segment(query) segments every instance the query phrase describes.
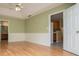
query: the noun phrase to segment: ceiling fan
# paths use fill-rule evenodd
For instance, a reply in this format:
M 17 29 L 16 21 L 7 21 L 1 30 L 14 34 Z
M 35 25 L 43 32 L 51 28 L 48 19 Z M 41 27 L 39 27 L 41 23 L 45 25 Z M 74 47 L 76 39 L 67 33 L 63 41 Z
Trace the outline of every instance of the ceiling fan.
M 23 9 L 22 3 L 17 3 L 19 4 L 16 4 L 15 10 L 17 11 L 21 11 L 22 7 Z

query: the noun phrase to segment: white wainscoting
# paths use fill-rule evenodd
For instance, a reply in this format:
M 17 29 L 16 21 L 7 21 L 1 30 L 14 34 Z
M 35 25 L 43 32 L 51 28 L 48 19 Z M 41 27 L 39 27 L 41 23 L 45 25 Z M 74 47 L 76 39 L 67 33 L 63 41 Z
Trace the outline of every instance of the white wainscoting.
M 51 43 L 50 36 L 48 33 L 26 33 L 26 41 L 31 42 L 38 44 L 45 45 L 46 46 L 50 46 Z
M 50 36 L 48 33 L 25 33 L 27 34 L 23 33 L 9 33 L 9 38 L 8 42 L 15 42 L 19 41 L 17 42 L 22 41 L 26 41 L 34 43 L 43 45 L 48 46 L 50 46 L 51 43 Z
M 21 41 L 25 41 L 25 33 L 9 33 L 8 39 L 9 37 L 8 42 L 12 42 Z

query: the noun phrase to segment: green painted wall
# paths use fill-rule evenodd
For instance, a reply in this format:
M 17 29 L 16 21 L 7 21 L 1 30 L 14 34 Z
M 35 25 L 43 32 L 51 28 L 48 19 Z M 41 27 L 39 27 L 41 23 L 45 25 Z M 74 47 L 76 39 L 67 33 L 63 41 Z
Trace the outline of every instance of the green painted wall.
M 4 20 L 5 19 L 9 20 L 8 21 L 8 32 L 11 33 L 24 33 L 25 31 L 24 27 L 25 23 L 25 20 L 20 19 L 8 16 L 6 16 L 0 15 L 0 21 Z
M 8 27 L 9 33 L 24 33 L 26 33 L 24 32 L 29 33 L 47 33 L 48 31 L 48 25 L 49 27 L 48 23 L 49 19 L 48 21 L 48 15 L 55 12 L 65 9 L 71 6 L 73 4 L 65 4 L 63 5 L 62 5 L 53 9 L 50 10 L 42 13 L 38 15 L 34 16 L 27 20 L 22 20 L 20 19 L 7 16 L 1 16 L 0 14 L 0 21 L 6 18 L 8 19 L 9 29 Z
M 73 5 L 74 4 L 66 4 L 62 5 L 58 7 L 52 9 L 48 11 L 42 13 L 38 15 L 34 16 L 27 20 L 26 19 L 25 28 L 26 33 L 47 33 L 48 31 L 49 24 L 48 26 L 49 22 L 48 15 L 55 12 L 65 9 Z
M 9 22 L 9 26 L 8 30 L 9 28 L 9 33 L 24 33 L 25 31 L 24 26 L 24 22 L 26 21 L 23 20 L 11 19 L 10 18 L 8 24 Z

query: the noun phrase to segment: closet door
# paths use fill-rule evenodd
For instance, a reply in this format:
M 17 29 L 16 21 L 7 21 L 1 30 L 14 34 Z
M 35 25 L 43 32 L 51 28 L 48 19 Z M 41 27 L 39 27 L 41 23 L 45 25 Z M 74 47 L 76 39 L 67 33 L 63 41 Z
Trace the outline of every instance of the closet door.
M 75 39 L 73 40 L 75 40 L 73 44 L 76 46 L 74 48 L 74 53 L 78 55 L 79 55 L 79 4 L 76 4 L 73 8 L 73 13 L 74 25 L 74 33 Z M 76 44 L 74 44 L 74 43 L 75 43 Z
M 66 50 L 70 52 L 73 52 L 73 46 L 74 48 L 73 39 L 74 41 L 73 35 L 74 37 L 73 30 L 73 23 L 74 25 L 72 18 L 73 20 L 72 16 L 73 18 L 72 13 L 72 11 L 73 7 L 71 7 L 69 8 L 64 11 L 64 16 L 63 14 L 64 18 L 63 16 L 64 20 L 62 21 L 64 21 L 63 25 L 64 23 L 64 41 L 63 39 L 64 45 L 63 46 L 64 50 Z
M 63 45 L 64 49 L 65 50 L 66 50 L 75 54 L 79 55 L 79 12 L 78 14 L 79 8 L 79 4 L 75 4 L 75 5 L 69 8 L 64 11 L 64 47 Z

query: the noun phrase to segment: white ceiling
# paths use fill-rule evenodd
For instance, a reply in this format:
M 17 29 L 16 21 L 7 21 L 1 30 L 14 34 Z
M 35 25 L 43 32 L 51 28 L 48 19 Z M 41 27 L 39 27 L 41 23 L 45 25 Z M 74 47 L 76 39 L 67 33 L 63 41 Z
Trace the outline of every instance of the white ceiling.
M 17 3 L 0 3 L 0 15 L 11 16 L 11 17 L 15 17 L 23 19 L 28 18 L 29 15 L 32 15 L 33 16 L 45 11 L 46 11 L 52 8 L 56 7 L 60 5 L 62 5 L 62 3 L 23 3 L 22 5 L 23 7 L 21 11 L 17 11 L 15 10 L 16 4 Z

